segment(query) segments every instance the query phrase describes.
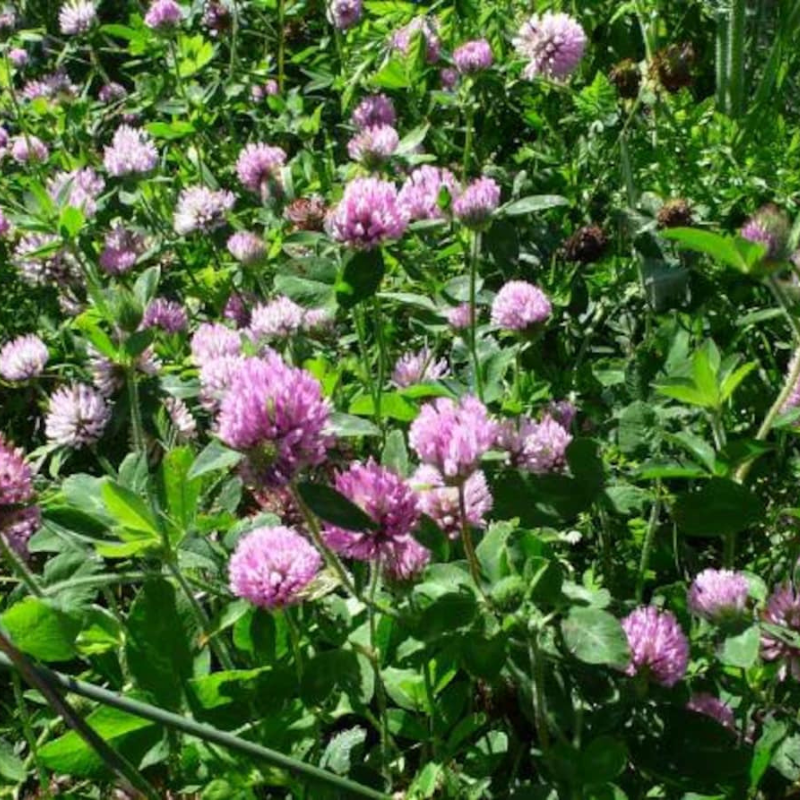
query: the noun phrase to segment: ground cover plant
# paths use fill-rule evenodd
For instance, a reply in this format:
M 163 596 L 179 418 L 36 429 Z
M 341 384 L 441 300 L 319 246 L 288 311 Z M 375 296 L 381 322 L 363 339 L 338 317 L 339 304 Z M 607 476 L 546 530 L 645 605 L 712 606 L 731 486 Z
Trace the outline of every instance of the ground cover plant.
M 797 72 L 800 5 L 793 0 L 524 2 L 349 0 L 30 0 L 0 7 L 0 792 L 10 798 L 575 798 L 789 798 L 800 777 L 800 501 L 800 284 Z

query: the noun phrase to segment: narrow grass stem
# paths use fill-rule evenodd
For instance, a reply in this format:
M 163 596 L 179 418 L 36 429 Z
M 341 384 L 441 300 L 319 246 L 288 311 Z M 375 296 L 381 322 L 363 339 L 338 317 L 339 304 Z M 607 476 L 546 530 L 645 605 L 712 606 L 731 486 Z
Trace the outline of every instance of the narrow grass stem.
M 97 754 L 108 767 L 131 789 L 139 796 L 152 800 L 158 800 L 158 795 L 154 789 L 130 762 L 109 746 L 107 742 L 92 729 L 61 695 L 57 688 L 59 682 L 53 681 L 49 673 L 38 669 L 14 646 L 4 630 L 0 627 L 0 647 L 1 661 L 15 669 L 31 687 L 39 691 L 51 707 Z
M 473 365 L 475 388 L 479 399 L 483 401 L 483 386 L 480 361 L 477 346 L 477 284 L 478 264 L 480 259 L 481 235 L 477 230 L 472 233 L 471 245 L 469 253 L 469 296 L 470 318 L 469 346 Z
M 374 800 L 390 800 L 389 795 L 342 777 L 214 727 L 142 702 L 115 693 L 102 688 L 41 667 L 30 665 L 27 672 L 31 679 L 46 686 L 53 686 L 148 720 L 197 738 L 249 756 L 266 764 L 327 785 L 341 792 L 341 797 L 362 797 Z M 7 653 L 0 655 L 0 668 L 17 669 L 26 677 L 25 673 Z M 147 797 L 157 800 L 157 795 L 148 792 Z M 137 772 L 137 779 L 143 781 Z M 0 645 L 5 641 L 0 637 Z

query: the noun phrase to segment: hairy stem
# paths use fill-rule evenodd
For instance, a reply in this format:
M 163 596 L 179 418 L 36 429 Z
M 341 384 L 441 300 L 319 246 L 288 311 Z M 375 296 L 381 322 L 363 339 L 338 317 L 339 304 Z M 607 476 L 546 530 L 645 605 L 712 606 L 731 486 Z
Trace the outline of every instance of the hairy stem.
M 470 322 L 469 345 L 473 365 L 475 388 L 479 399 L 483 401 L 483 388 L 481 368 L 477 347 L 477 282 L 478 264 L 480 259 L 481 239 L 481 234 L 476 230 L 472 235 L 469 259 L 469 288 Z

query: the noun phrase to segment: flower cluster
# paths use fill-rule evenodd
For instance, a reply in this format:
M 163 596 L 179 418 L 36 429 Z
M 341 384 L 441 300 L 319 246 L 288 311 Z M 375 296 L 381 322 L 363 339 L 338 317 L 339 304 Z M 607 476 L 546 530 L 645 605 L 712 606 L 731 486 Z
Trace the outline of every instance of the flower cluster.
M 423 406 L 418 416 L 411 425 L 408 442 L 423 463 L 436 467 L 449 483 L 457 482 L 469 476 L 477 467 L 481 459 L 495 444 L 499 430 L 497 423 L 491 419 L 485 406 L 476 397 L 468 396 L 458 401 L 447 398 L 440 398 Z
M 493 62 L 493 54 L 490 44 L 484 39 L 481 39 L 473 41 L 467 42 L 456 49 L 453 53 L 453 60 L 458 70 L 461 74 L 469 74 L 478 72 L 490 68 Z
M 85 384 L 72 384 L 56 391 L 51 397 L 48 411 L 45 422 L 45 430 L 48 440 L 55 444 L 77 449 L 94 444 L 100 439 L 110 419 L 111 411 L 104 398 L 101 394 Z
M 11 382 L 24 381 L 41 375 L 47 363 L 49 356 L 47 347 L 38 336 L 29 334 L 15 339 L 7 343 L 0 351 L 0 377 Z
M 425 165 L 414 170 L 404 183 L 398 195 L 398 204 L 410 221 L 445 218 L 446 213 L 440 201 L 445 198 L 449 203 L 460 195 L 460 189 L 453 174 L 446 169 Z
M 500 290 L 493 301 L 491 311 L 491 318 L 492 324 L 504 329 L 512 331 L 525 331 L 546 321 L 552 313 L 551 303 L 543 291 L 536 286 L 524 281 L 516 280 L 507 282 Z
M 9 546 L 23 557 L 27 554 L 27 542 L 40 525 L 40 513 L 38 507 L 31 504 L 34 496 L 32 471 L 25 461 L 23 451 L 14 447 L 0 435 L 0 535 Z
M 397 360 L 392 375 L 392 383 L 399 388 L 406 388 L 417 384 L 434 382 L 446 376 L 449 371 L 447 361 L 443 359 L 436 360 L 435 355 L 425 346 L 419 351 L 406 353 Z
M 241 151 L 236 164 L 236 172 L 243 186 L 253 192 L 259 193 L 264 201 L 282 192 L 281 177 L 281 171 L 286 162 L 287 154 L 283 149 L 262 143 L 250 143 Z
M 326 225 L 332 238 L 349 246 L 360 249 L 371 250 L 390 240 L 400 238 L 406 230 L 408 219 L 398 200 L 398 191 L 392 183 L 375 178 L 360 178 L 354 180 L 347 185 L 342 199 L 328 217 Z
M 641 673 L 663 686 L 672 687 L 685 676 L 689 658 L 689 643 L 676 618 L 671 612 L 661 610 L 653 606 L 643 606 L 633 611 L 621 621 L 631 652 L 631 658 L 626 670 L 626 674 L 633 676 Z
M 536 474 L 543 474 L 560 470 L 566 465 L 566 451 L 573 438 L 567 429 L 547 413 L 539 422 L 526 417 L 507 421 L 501 425 L 498 437 L 498 446 L 507 452 L 511 464 L 517 468 Z
M 115 133 L 111 145 L 106 147 L 104 153 L 104 165 L 109 174 L 116 177 L 145 174 L 154 169 L 158 161 L 158 155 L 155 145 L 147 132 L 122 124 Z
M 324 533 L 326 544 L 337 553 L 357 560 L 379 562 L 386 566 L 395 561 L 398 551 L 407 546 L 419 521 L 419 505 L 417 496 L 407 482 L 391 471 L 370 460 L 366 464 L 354 463 L 345 471 L 336 475 L 335 484 L 337 490 L 365 512 L 375 525 L 371 529 L 355 531 L 332 525 L 326 525 Z
M 693 613 L 712 622 L 717 623 L 740 618 L 744 613 L 749 591 L 749 584 L 744 575 L 728 570 L 706 569 L 699 573 L 691 584 L 688 594 L 688 606 Z
M 322 464 L 332 440 L 329 430 L 329 403 L 323 398 L 320 385 L 309 372 L 288 365 L 275 353 L 267 352 L 260 358 L 247 358 L 240 363 L 232 375 L 229 386 L 222 400 L 218 417 L 218 435 L 225 444 L 248 454 L 244 474 L 254 484 L 262 482 L 275 485 L 287 483 L 304 467 Z
M 301 601 L 304 593 L 320 571 L 322 564 L 321 557 L 311 544 L 293 529 L 280 526 L 258 528 L 243 536 L 238 543 L 229 565 L 230 585 L 233 594 L 264 608 L 281 608 Z
M 520 56 L 528 61 L 523 71 L 524 77 L 531 80 L 539 76 L 556 79 L 565 79 L 575 71 L 583 56 L 587 42 L 587 37 L 582 27 L 569 14 L 546 12 L 542 15 L 535 14 L 523 24 L 513 42 Z
M 224 225 L 226 221 L 226 215 L 234 207 L 235 197 L 231 192 L 223 190 L 212 190 L 205 186 L 198 185 L 186 188 L 181 192 L 174 216 L 174 229 L 179 234 L 184 235 L 197 231 L 208 233 Z

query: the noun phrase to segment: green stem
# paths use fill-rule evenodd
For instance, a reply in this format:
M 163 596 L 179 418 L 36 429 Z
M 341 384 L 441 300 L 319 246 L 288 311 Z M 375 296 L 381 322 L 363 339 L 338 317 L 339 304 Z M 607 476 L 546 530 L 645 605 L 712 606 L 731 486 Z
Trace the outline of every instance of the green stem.
M 146 453 L 146 446 L 144 429 L 139 399 L 137 370 L 135 365 L 126 368 L 126 384 L 128 392 L 131 420 L 133 445 L 136 452 L 143 455 Z
M 231 0 L 231 5 L 232 23 L 230 45 L 230 57 L 229 68 L 230 74 L 232 77 L 235 71 L 237 55 L 237 50 L 239 26 L 239 13 L 237 0 Z
M 473 366 L 475 386 L 478 397 L 483 402 L 483 388 L 481 368 L 477 347 L 477 276 L 481 245 L 481 234 L 477 231 L 473 231 L 469 259 L 469 280 L 470 328 L 469 345 Z
M 459 507 L 461 522 L 461 530 L 462 540 L 470 571 L 477 588 L 482 592 L 481 570 L 472 539 L 469 522 L 467 517 L 464 487 L 463 480 L 459 485 L 458 489 Z
M 375 676 L 376 697 L 378 705 L 380 728 L 380 750 L 382 773 L 387 780 L 389 779 L 388 760 L 389 735 L 386 693 L 380 669 L 380 653 L 377 643 L 377 631 L 375 609 L 376 599 L 380 573 L 380 560 L 370 563 L 370 578 L 369 595 L 370 603 L 367 610 L 369 623 L 371 660 Z
M 373 409 L 375 413 L 376 424 L 382 428 L 382 423 L 380 411 L 380 401 L 378 393 L 378 388 L 375 383 L 372 372 L 366 340 L 365 320 L 361 309 L 358 306 L 353 309 L 353 315 L 359 346 L 359 350 L 362 362 L 362 367 L 365 375 L 364 379 L 370 391 L 373 401 Z
M 284 618 L 286 622 L 291 646 L 295 663 L 298 681 L 298 684 L 302 684 L 304 670 L 302 652 L 300 645 L 300 633 L 292 614 L 292 609 L 288 606 L 283 609 Z
M 528 652 L 533 674 L 533 688 L 532 692 L 534 717 L 537 736 L 546 759 L 550 746 L 550 737 L 547 719 L 546 699 L 544 687 L 544 664 L 538 642 L 538 632 L 532 632 L 528 638 Z
M 711 413 L 710 419 L 713 437 L 716 450 L 719 452 L 725 448 L 727 439 L 725 430 L 722 421 L 721 409 L 714 409 Z
M 60 682 L 52 680 L 49 673 L 35 667 L 12 643 L 4 629 L 0 628 L 0 665 L 13 667 L 25 680 L 29 685 L 40 693 L 51 707 L 97 754 L 114 773 L 128 786 L 141 796 L 153 800 L 158 800 L 158 795 L 153 788 L 130 762 L 110 747 L 105 740 L 81 718 L 55 687 Z
M 729 21 L 727 70 L 727 85 L 729 101 L 728 112 L 732 118 L 737 118 L 741 115 L 743 107 L 745 78 L 744 69 L 744 57 L 746 26 L 746 0 L 732 0 Z
M 737 534 L 730 531 L 725 534 L 723 542 L 723 566 L 727 569 L 733 569 L 735 565 L 737 546 Z
M 28 745 L 30 755 L 36 767 L 42 798 L 50 798 L 49 783 L 46 771 L 40 762 L 38 751 L 38 746 L 31 722 L 19 675 L 15 672 L 12 676 L 15 700 L 21 718 L 24 737 Z
M 44 593 L 36 578 L 28 568 L 24 561 L 8 543 L 4 535 L 0 532 L 0 552 L 8 562 L 12 571 L 16 574 L 32 595 L 39 597 L 43 597 Z
M 728 71 L 728 45 L 729 27 L 726 13 L 722 8 L 718 8 L 715 15 L 716 23 L 715 52 L 716 92 L 716 100 L 717 110 L 723 114 L 726 110 L 728 95 L 727 77 Z
M 800 350 L 797 349 L 800 344 L 800 333 L 797 322 L 794 318 L 785 296 L 777 280 L 771 277 L 768 283 L 792 328 L 794 335 L 795 354 L 790 364 L 790 369 L 781 391 L 767 413 L 755 436 L 756 441 L 764 441 L 768 436 L 775 420 L 781 412 L 800 379 Z M 741 483 L 745 481 L 754 462 L 752 459 L 743 463 L 737 470 L 734 477 L 737 482 Z
M 465 102 L 465 141 L 462 166 L 462 176 L 465 182 L 469 174 L 472 151 L 474 120 L 474 111 L 471 99 L 467 94 Z
M 659 481 L 656 481 L 655 488 L 656 496 L 652 508 L 647 530 L 645 534 L 641 555 L 636 587 L 636 597 L 638 602 L 642 602 L 646 580 L 646 574 L 648 569 L 659 521 L 661 509 L 661 486 Z
M 382 397 L 385 379 L 387 354 L 386 353 L 386 345 L 383 324 L 383 317 L 379 298 L 374 296 L 375 334 L 378 345 L 378 376 L 376 390 L 376 399 L 375 416 L 379 425 L 382 418 Z
M 31 665 L 30 670 L 34 679 L 47 685 L 52 685 L 103 704 L 182 732 L 205 741 L 245 754 L 270 765 L 316 781 L 322 782 L 342 792 L 343 797 L 364 797 L 373 800 L 391 800 L 388 795 L 270 749 L 220 730 L 212 726 L 118 694 L 45 668 Z M 0 668 L 8 669 L 19 668 L 16 662 L 7 656 L 0 655 Z
M 303 499 L 296 486 L 292 485 L 291 489 L 293 497 L 305 520 L 312 539 L 330 569 L 336 574 L 345 590 L 356 599 L 361 599 L 352 580 L 344 566 L 336 554 L 325 544 L 317 521 L 313 513 Z
M 285 0 L 278 0 L 278 84 L 280 93 L 283 94 L 285 82 Z
M 169 557 L 167 564 L 169 569 L 187 598 L 207 642 L 216 655 L 225 670 L 235 670 L 235 665 L 225 643 L 215 636 L 209 618 L 177 564 Z

